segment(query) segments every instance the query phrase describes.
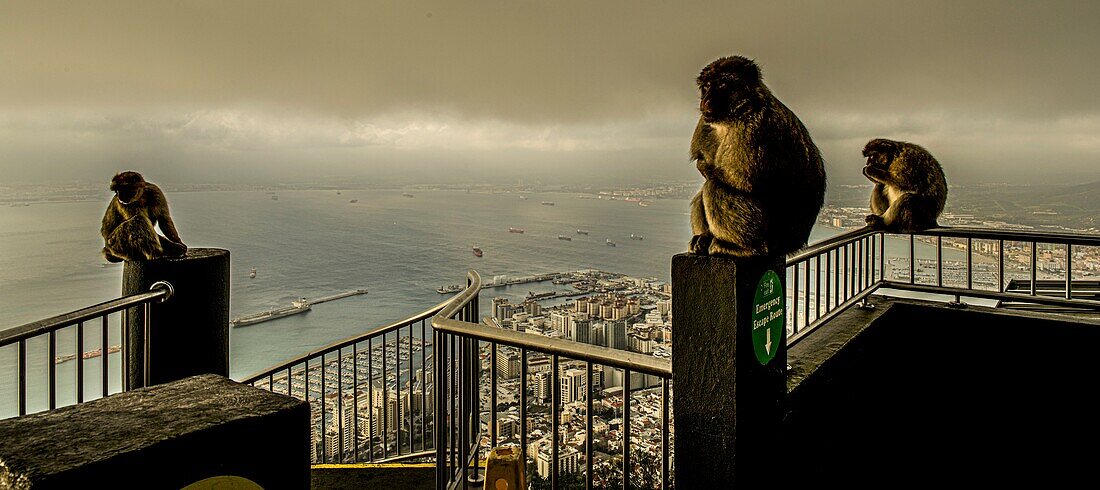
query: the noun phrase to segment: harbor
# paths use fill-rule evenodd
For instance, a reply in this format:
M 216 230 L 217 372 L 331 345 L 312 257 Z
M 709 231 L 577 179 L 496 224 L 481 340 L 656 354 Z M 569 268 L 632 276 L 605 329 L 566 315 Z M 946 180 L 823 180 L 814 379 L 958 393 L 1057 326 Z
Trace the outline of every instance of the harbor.
M 495 276 L 490 280 L 483 282 L 482 289 L 485 289 L 510 286 L 535 282 L 540 282 L 557 280 L 575 273 L 584 272 L 582 271 L 574 271 L 570 272 L 559 272 L 516 277 L 517 278 L 509 278 L 503 275 Z M 457 293 L 466 288 L 466 285 L 444 285 L 436 289 L 437 293 L 444 294 Z
M 290 306 L 272 309 L 259 313 L 237 317 L 230 321 L 230 327 L 240 327 L 252 325 L 294 315 L 305 313 L 311 310 L 313 305 L 369 293 L 367 289 L 357 289 L 348 291 L 318 298 L 312 300 L 308 300 L 304 297 L 292 302 Z

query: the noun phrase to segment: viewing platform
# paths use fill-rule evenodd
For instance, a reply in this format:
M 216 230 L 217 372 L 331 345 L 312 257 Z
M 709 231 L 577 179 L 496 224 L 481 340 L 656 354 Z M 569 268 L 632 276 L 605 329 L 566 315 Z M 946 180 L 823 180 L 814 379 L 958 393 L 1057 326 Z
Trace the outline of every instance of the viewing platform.
M 473 270 L 457 295 L 404 318 L 290 359 L 241 379 L 245 385 L 307 402 L 301 430 L 309 435 L 297 464 L 314 469 L 314 484 L 385 488 L 400 479 L 406 487 L 478 488 L 488 449 L 507 444 L 518 452 L 529 482 L 561 488 L 587 484 L 593 488 L 715 488 L 836 484 L 867 486 L 904 479 L 922 487 L 957 481 L 980 486 L 1057 485 L 1090 480 L 1090 453 L 1079 445 L 1100 435 L 1100 423 L 1092 416 L 1100 407 L 1087 388 L 1095 381 L 1091 350 L 1100 345 L 1100 286 L 1074 266 L 1082 251 L 1100 247 L 1100 236 L 940 227 L 913 235 L 892 235 L 863 228 L 809 246 L 791 256 L 739 259 L 680 254 L 672 258 L 672 361 L 641 352 L 609 348 L 594 339 L 573 340 L 512 330 L 505 323 L 481 321 L 481 276 Z M 228 252 L 222 261 L 177 270 L 169 261 L 126 270 L 128 294 L 116 300 L 0 332 L 0 349 L 18 359 L 12 398 L 16 419 L 101 397 L 110 401 L 144 385 L 159 385 L 203 372 L 226 374 L 221 354 L 181 361 L 179 349 L 228 352 L 227 290 L 206 288 L 185 274 L 216 282 L 228 268 Z M 121 380 L 112 379 L 111 356 L 61 357 L 78 373 L 75 400 L 59 398 L 57 348 L 64 329 L 77 330 L 81 353 L 123 335 Z M 181 320 L 194 340 L 187 347 L 171 334 Z M 112 315 L 126 315 L 122 332 L 110 331 Z M 529 282 L 562 279 L 557 273 L 527 277 Z M 45 371 L 45 386 L 27 382 L 31 374 Z M 82 374 L 90 366 L 102 366 L 102 378 Z M 110 437 L 140 437 L 109 429 Z

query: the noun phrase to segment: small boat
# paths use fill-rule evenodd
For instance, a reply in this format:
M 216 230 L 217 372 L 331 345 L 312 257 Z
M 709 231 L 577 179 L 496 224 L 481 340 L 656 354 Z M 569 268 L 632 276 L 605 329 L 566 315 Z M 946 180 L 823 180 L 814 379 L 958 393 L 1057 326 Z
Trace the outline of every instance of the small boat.
M 589 231 L 580 229 L 577 229 L 576 232 L 577 234 L 582 235 L 589 235 Z
M 648 207 L 650 204 L 650 202 L 646 201 L 641 201 L 637 204 L 642 207 Z
M 256 277 L 257 273 L 257 269 L 254 267 L 250 269 L 249 277 L 250 279 L 254 279 Z
M 355 204 L 353 203 L 357 203 L 360 201 L 357 199 L 353 199 L 349 201 L 350 203 Z
M 473 254 L 477 257 L 481 257 L 483 256 L 483 252 L 480 248 L 475 246 L 472 250 L 473 250 Z
M 271 198 L 272 200 L 276 200 L 276 202 L 279 198 L 278 195 L 272 195 Z
M 336 195 L 341 195 L 341 192 L 340 191 L 336 191 Z
M 520 194 L 519 199 L 523 200 L 527 200 L 530 199 L 526 196 L 521 195 Z
M 617 244 L 609 239 L 605 239 L 605 244 L 608 246 L 616 247 L 617 245 Z
M 409 193 L 402 193 L 403 198 L 404 197 L 411 198 L 415 197 L 413 194 Z
M 570 241 L 572 240 L 572 237 L 567 236 L 563 235 L 558 235 L 558 238 L 559 240 Z
M 525 233 L 525 230 L 521 228 L 510 227 L 509 230 L 510 233 L 516 233 L 521 234 Z
M 635 240 L 643 240 L 644 238 L 643 236 L 634 234 L 630 234 L 630 239 Z
M 548 201 L 543 201 L 542 200 L 541 205 L 552 206 L 556 205 L 555 204 L 554 202 Z

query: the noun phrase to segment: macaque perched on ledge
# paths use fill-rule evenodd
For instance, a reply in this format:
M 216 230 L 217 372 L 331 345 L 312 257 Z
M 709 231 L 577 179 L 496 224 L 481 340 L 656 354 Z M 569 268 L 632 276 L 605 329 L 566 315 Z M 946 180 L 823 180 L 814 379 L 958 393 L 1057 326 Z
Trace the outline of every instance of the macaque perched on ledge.
M 826 179 L 823 161 L 807 130 L 795 114 L 773 95 L 763 82 L 759 68 L 752 60 L 739 56 L 719 58 L 702 70 L 697 80 L 700 91 L 700 117 L 691 144 L 691 157 L 706 181 L 691 203 L 691 220 L 693 235 L 688 249 L 691 253 L 742 257 L 787 254 L 804 246 L 824 201 Z
M 875 184 L 870 199 L 871 214 L 866 217 L 867 225 L 875 229 L 896 232 L 914 232 L 938 226 L 938 217 L 944 208 L 948 190 L 945 177 L 938 161 L 925 149 L 915 144 L 884 139 L 875 139 L 867 143 L 862 153 L 868 159 L 862 173 Z
M 140 173 L 131 171 L 117 173 L 112 179 L 110 189 L 115 193 L 102 220 L 101 233 L 106 243 L 102 253 L 109 262 L 152 260 L 156 258 L 182 256 L 187 252 L 187 246 L 182 242 L 171 218 L 166 198 L 159 187 L 144 180 Z M 160 236 L 155 229 L 158 223 L 165 236 Z

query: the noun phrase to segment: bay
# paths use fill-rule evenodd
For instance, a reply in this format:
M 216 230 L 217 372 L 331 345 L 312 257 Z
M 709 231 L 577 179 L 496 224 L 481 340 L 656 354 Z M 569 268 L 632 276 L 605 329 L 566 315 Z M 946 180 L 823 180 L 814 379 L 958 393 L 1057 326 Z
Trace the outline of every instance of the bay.
M 226 248 L 231 252 L 231 318 L 287 305 L 299 297 L 314 298 L 365 287 L 370 293 L 317 305 L 308 313 L 230 330 L 230 375 L 237 379 L 329 343 L 370 330 L 424 310 L 446 298 L 434 290 L 442 285 L 464 283 L 467 270 L 477 270 L 486 280 L 497 275 L 521 275 L 592 268 L 669 282 L 671 256 L 684 251 L 691 236 L 687 199 L 657 199 L 644 207 L 632 202 L 565 193 L 508 193 L 421 190 L 406 192 L 396 190 L 221 191 L 169 193 L 170 207 L 179 232 L 189 246 Z M 106 264 L 100 254 L 99 222 L 108 201 L 57 202 L 0 208 L 0 328 L 8 328 L 119 297 L 122 265 Z M 497 295 L 519 300 L 530 291 L 544 291 L 556 287 L 546 282 L 483 291 L 483 308 Z M 0 393 L 10 393 L 15 384 L 15 355 L 11 347 L 0 350 Z M 75 352 L 75 334 L 63 331 L 58 337 L 58 355 Z M 843 231 L 819 225 L 810 236 L 811 243 Z M 45 363 L 30 364 L 28 376 L 35 383 L 45 379 Z M 888 248 L 901 255 L 908 242 L 888 240 Z M 86 363 L 86 377 L 97 377 L 98 362 Z M 930 247 L 920 244 L 919 255 L 930 256 Z M 485 251 L 480 259 L 471 253 L 475 245 Z M 45 347 L 36 343 L 29 346 L 29 353 Z M 255 279 L 248 278 L 252 267 L 258 269 Z M 525 233 L 511 233 L 508 228 L 523 228 Z M 1 412 L 12 401 L 0 400 Z

